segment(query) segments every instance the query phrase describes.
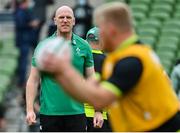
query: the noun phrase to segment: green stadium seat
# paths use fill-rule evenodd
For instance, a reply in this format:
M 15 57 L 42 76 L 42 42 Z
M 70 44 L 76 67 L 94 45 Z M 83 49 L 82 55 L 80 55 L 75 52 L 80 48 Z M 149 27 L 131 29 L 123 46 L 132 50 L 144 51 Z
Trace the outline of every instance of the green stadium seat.
M 135 20 L 136 21 L 140 21 L 146 18 L 146 14 L 142 12 L 133 12 L 133 17 Z
M 0 40 L 0 52 L 2 50 L 3 44 L 2 40 Z
M 131 10 L 132 8 L 133 13 L 136 12 L 140 12 L 147 13 L 148 9 L 148 5 L 142 4 L 133 4 L 131 5 L 130 6 Z
M 172 5 L 176 3 L 176 0 L 154 0 L 154 4 L 168 4 Z
M 2 43 L 3 41 L 3 47 L 8 48 L 9 48 L 13 47 L 14 49 L 15 45 L 14 42 L 16 41 L 12 38 L 3 38 Z
M 154 18 L 150 19 L 145 19 L 140 22 L 138 26 L 140 30 L 141 29 L 147 28 L 146 29 L 148 28 L 151 29 L 153 28 L 160 29 L 162 25 L 161 21 L 160 21 L 156 19 L 152 19 Z
M 4 102 L 3 101 L 3 93 L 0 93 L 0 103 Z
M 1 74 L 0 77 L 1 84 L 0 85 L 0 93 L 4 93 L 4 92 L 7 88 L 9 84 L 10 86 L 10 77 L 9 77 L 6 75 Z
M 170 74 L 171 69 L 172 67 L 172 63 L 174 63 L 170 60 L 168 60 L 162 59 L 161 61 L 162 65 L 167 73 Z
M 166 43 L 158 43 L 156 46 L 156 50 L 169 51 L 176 52 L 178 49 L 178 44 Z
M 19 51 L 17 47 L 16 47 L 14 43 L 14 39 L 10 38 L 5 38 L 7 39 L 3 39 L 2 42 L 2 46 L 0 52 L 0 56 L 8 56 L 12 58 L 17 58 L 19 55 Z
M 169 19 L 171 20 L 167 20 L 164 24 L 163 28 L 175 29 L 179 29 L 180 27 L 180 23 L 178 19 Z
M 9 87 L 11 80 L 9 79 L 11 78 L 6 75 L 1 74 L 0 77 L 1 84 L 0 85 L 0 101 L 1 103 L 4 98 L 4 94 L 8 88 L 8 85 Z
M 170 18 L 170 13 L 162 12 L 157 11 L 154 11 L 150 12 L 149 16 L 150 18 L 154 18 L 158 19 L 162 21 L 166 20 Z
M 111 2 L 114 1 L 112 2 L 116 1 L 126 3 L 126 0 L 107 0 L 104 2 Z
M 156 52 L 157 54 L 161 60 L 164 59 L 173 61 L 175 58 L 176 54 L 174 52 L 167 50 L 167 51 L 160 49 L 156 50 Z
M 173 37 L 179 37 L 180 35 L 180 30 L 176 28 L 177 29 L 172 28 L 168 28 L 170 27 L 162 29 L 161 33 L 163 37 L 164 36 L 170 36 L 168 37 L 173 36 L 171 37 L 175 36 Z
M 180 51 L 178 49 L 177 58 L 175 59 L 180 59 Z
M 138 34 L 141 36 L 144 36 L 157 37 L 159 33 L 160 32 L 156 29 L 151 28 L 153 29 L 146 28 L 148 29 L 144 28 L 142 28 L 138 30 Z
M 156 3 L 152 5 L 152 11 L 157 12 L 162 12 L 171 13 L 173 8 L 171 5 L 160 3 L 158 4 Z
M 165 43 L 174 44 L 178 44 L 179 43 L 179 39 L 180 38 L 176 37 L 162 36 L 159 38 L 159 43 Z
M 10 76 L 10 77 L 14 75 L 16 69 L 18 64 L 16 59 L 5 57 L 1 58 L 0 59 L 0 65 L 1 63 L 0 68 L 0 73 L 3 74 Z
M 180 4 L 176 4 L 175 7 L 175 11 L 178 11 L 179 13 L 180 9 Z
M 179 19 L 180 19 L 180 11 L 176 12 L 175 12 L 173 16 L 174 18 Z
M 152 37 L 140 37 L 140 41 L 146 45 L 151 46 L 149 47 L 153 48 L 156 41 L 156 38 Z
M 17 59 L 18 58 L 20 53 L 19 52 L 18 48 L 14 47 L 7 48 L 5 47 L 4 49 L 4 46 L 0 52 L 0 56 L 7 56 L 12 58 L 16 58 Z
M 176 0 L 176 4 L 179 5 L 180 3 L 180 1 L 178 0 Z
M 130 4 L 138 3 L 141 4 L 147 4 L 147 5 L 151 3 L 153 1 L 151 0 L 130 0 Z

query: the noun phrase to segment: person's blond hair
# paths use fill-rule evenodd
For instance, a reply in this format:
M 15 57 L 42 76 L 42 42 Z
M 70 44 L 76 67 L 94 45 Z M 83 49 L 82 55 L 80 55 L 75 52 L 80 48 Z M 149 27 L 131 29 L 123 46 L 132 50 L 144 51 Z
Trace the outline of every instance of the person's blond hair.
M 133 31 L 133 24 L 132 24 L 133 22 L 130 9 L 129 8 L 126 4 L 119 2 L 110 2 L 112 3 L 107 3 L 95 9 L 97 10 L 94 11 L 94 15 L 93 17 L 95 25 L 96 23 L 97 25 L 98 21 L 103 20 L 103 22 L 108 22 L 112 23 L 121 31 Z

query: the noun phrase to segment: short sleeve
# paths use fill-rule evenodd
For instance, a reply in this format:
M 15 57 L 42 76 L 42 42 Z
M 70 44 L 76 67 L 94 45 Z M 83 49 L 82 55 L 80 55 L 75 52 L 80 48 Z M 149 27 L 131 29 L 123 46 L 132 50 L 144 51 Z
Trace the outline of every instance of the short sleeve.
M 35 67 L 37 66 L 36 63 L 35 57 L 33 56 L 31 61 L 31 65 Z
M 35 57 L 40 48 L 40 46 L 41 48 L 43 44 L 44 43 L 40 42 L 35 49 L 31 60 L 31 65 L 35 67 L 37 66 L 36 57 Z
M 90 67 L 94 66 L 94 62 L 92 52 L 92 50 L 88 45 L 87 43 L 87 52 L 85 62 L 85 67 L 88 68 L 86 67 Z
M 143 68 L 143 66 L 141 60 L 135 57 L 127 57 L 123 59 L 119 61 L 118 61 L 114 68 L 112 76 L 108 79 L 108 83 L 109 82 L 119 88 L 123 93 L 127 92 L 133 88 L 138 82 L 142 74 Z

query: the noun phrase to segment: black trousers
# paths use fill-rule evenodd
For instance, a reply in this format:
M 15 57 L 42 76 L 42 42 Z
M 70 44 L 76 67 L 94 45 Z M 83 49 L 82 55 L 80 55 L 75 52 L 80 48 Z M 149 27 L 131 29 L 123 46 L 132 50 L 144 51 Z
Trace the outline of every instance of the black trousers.
M 86 119 L 85 114 L 72 115 L 56 116 L 49 116 L 40 114 L 40 131 L 43 132 L 85 132 L 86 130 Z
M 87 132 L 112 132 L 110 125 L 108 121 L 109 120 L 104 120 L 104 122 L 102 128 L 94 128 L 93 122 L 93 118 L 91 117 L 87 117 Z
M 179 130 L 180 130 L 180 112 L 177 112 L 174 116 L 162 125 L 159 127 L 151 131 L 152 132 L 175 132 Z

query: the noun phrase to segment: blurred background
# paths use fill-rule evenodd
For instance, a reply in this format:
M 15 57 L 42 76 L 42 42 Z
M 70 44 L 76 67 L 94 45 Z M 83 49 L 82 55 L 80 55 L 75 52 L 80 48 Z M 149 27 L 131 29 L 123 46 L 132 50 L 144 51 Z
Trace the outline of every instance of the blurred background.
M 114 1 L 112 0 L 42 0 L 0 0 L 0 131 L 9 131 L 13 132 L 20 131 L 38 131 L 38 124 L 33 127 L 27 127 L 25 120 L 25 105 L 24 94 L 26 81 L 33 51 L 39 41 L 48 36 L 52 35 L 56 29 L 52 19 L 57 8 L 63 5 L 67 5 L 73 8 L 76 19 L 76 24 L 74 28 L 74 32 L 84 38 L 87 31 L 93 26 L 92 21 L 92 13 L 94 8 L 103 3 Z M 162 64 L 169 75 L 170 75 L 177 60 L 180 59 L 180 12 L 180 0 L 115 0 L 127 3 L 132 10 L 134 20 L 133 22 L 137 33 L 141 41 L 153 48 L 159 57 Z M 25 12 L 19 9 L 23 7 Z M 21 39 L 25 37 L 25 40 Z M 20 12 L 20 15 L 17 13 Z

